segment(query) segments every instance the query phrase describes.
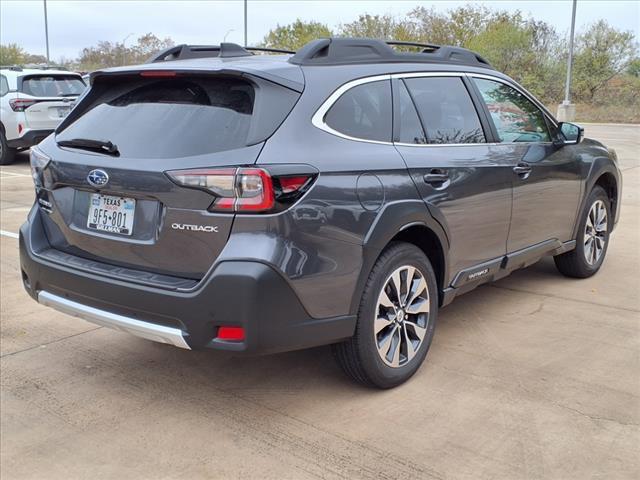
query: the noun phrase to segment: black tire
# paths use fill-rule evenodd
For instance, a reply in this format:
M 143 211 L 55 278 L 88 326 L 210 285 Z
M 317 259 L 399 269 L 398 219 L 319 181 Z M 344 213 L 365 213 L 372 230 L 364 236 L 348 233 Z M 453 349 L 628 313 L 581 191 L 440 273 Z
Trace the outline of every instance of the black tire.
M 367 386 L 385 389 L 394 387 L 408 380 L 419 368 L 427 355 L 434 333 L 438 310 L 438 287 L 433 269 L 426 255 L 416 246 L 406 243 L 395 242 L 386 248 L 376 262 L 368 278 L 359 307 L 357 324 L 354 336 L 347 341 L 332 346 L 333 353 L 338 363 L 347 375 L 356 381 Z M 410 282 L 414 292 L 420 293 L 419 280 L 421 276 L 426 283 L 427 293 L 415 298 L 415 303 L 409 302 L 401 308 L 402 318 L 395 307 L 387 309 L 378 304 L 383 288 L 392 293 L 391 276 L 395 271 L 404 267 L 414 267 L 421 275 L 411 274 L 415 282 Z M 378 352 L 378 342 L 384 337 L 398 340 L 401 345 L 396 347 L 400 359 L 404 359 L 405 363 L 390 367 Z M 383 309 L 395 318 L 377 334 L 374 331 L 375 319 Z M 419 342 L 413 358 L 408 353 L 409 346 L 406 342 L 411 342 L 413 352 L 413 342 Z M 428 306 L 428 313 L 412 314 L 409 309 L 415 310 L 420 303 L 422 310 Z M 418 322 L 424 335 L 421 342 L 416 334 Z M 403 319 L 406 314 L 406 326 L 396 321 Z M 409 269 L 404 276 L 399 275 L 406 279 L 409 275 Z M 392 329 L 396 329 L 392 335 L 386 336 Z M 402 357 L 402 342 L 404 342 L 404 357 Z M 408 292 L 404 296 L 406 301 L 410 296 Z
M 0 128 L 0 165 L 8 165 L 13 163 L 16 151 L 14 148 L 10 148 L 7 144 L 6 138 L 3 130 Z
M 554 256 L 554 261 L 557 268 L 564 276 L 575 278 L 587 278 L 595 274 L 600 268 L 605 258 L 609 243 L 610 230 L 612 225 L 612 221 L 609 198 L 603 188 L 599 186 L 595 186 L 588 196 L 584 209 L 580 215 L 576 239 L 576 248 L 569 252 Z M 591 235 L 586 223 L 590 220 L 590 213 L 594 207 L 598 202 L 602 202 L 606 211 L 606 220 L 603 222 L 606 227 L 606 231 L 596 234 L 605 241 L 598 259 L 591 258 L 591 262 L 586 258 L 590 250 L 584 239 Z M 598 240 L 592 238 L 592 242 Z

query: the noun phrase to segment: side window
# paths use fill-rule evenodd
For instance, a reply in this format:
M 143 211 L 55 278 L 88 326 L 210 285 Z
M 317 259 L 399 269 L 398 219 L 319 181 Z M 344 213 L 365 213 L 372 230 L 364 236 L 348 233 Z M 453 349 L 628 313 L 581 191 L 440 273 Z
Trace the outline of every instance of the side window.
M 399 111 L 397 112 L 399 120 L 399 142 L 410 144 L 426 144 L 427 140 L 419 118 L 412 100 L 403 81 L 398 81 L 399 89 L 397 98 L 398 100 L 398 107 Z
M 550 135 L 542 112 L 529 100 L 522 94 L 513 88 L 500 82 L 477 78 L 473 78 L 486 104 L 499 136 L 501 142 L 550 142 Z
M 390 142 L 392 134 L 392 116 L 391 87 L 388 79 L 359 85 L 348 90 L 334 103 L 325 116 L 324 121 L 331 128 L 345 135 L 361 139 Z
M 457 77 L 419 77 L 405 79 L 404 81 L 415 104 L 429 144 L 445 144 L 482 143 L 487 142 L 477 113 L 467 90 L 461 78 Z
M 4 75 L 0 75 L 0 96 L 4 96 L 5 95 L 9 92 L 9 88 L 7 79 Z

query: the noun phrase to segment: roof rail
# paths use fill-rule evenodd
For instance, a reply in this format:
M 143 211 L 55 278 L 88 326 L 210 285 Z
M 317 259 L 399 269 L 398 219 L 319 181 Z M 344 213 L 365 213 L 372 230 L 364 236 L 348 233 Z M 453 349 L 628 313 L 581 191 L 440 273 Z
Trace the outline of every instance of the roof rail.
M 444 46 L 422 43 L 394 41 L 386 41 L 377 39 L 355 38 L 326 38 L 312 41 L 305 45 L 293 56 L 288 61 L 292 63 L 302 65 L 332 65 L 366 63 L 446 63 L 461 64 L 492 68 L 488 61 L 475 52 L 460 47 Z M 419 47 L 423 49 L 420 53 L 409 52 L 402 52 L 395 50 L 390 46 L 404 46 Z
M 22 71 L 23 69 L 23 67 L 18 65 L 0 65 L 0 69 L 5 69 L 13 71 Z
M 218 57 L 225 58 L 249 56 L 254 55 L 253 51 L 292 54 L 296 53 L 288 50 L 259 47 L 243 47 L 234 43 L 222 43 L 219 45 L 189 45 L 183 44 L 167 48 L 151 57 L 146 63 L 153 63 L 174 60 L 178 60 L 198 58 L 211 58 Z

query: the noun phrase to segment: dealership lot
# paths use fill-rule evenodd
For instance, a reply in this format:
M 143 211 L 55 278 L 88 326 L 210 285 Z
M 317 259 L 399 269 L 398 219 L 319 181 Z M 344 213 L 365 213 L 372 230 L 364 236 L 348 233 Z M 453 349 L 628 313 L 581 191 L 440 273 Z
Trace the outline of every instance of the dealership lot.
M 392 391 L 372 391 L 354 385 L 338 370 L 327 348 L 256 358 L 239 358 L 217 352 L 190 352 L 142 340 L 40 307 L 21 289 L 16 234 L 34 198 L 26 153 L 20 155 L 14 165 L 0 168 L 1 351 L 1 442 L 0 475 L 4 478 L 111 478 L 126 475 L 131 478 L 433 478 L 637 478 L 640 474 L 640 126 L 588 125 L 585 133 L 617 149 L 624 175 L 622 215 L 600 274 L 581 281 L 560 277 L 550 259 L 461 297 L 442 311 L 429 359 L 410 382 Z

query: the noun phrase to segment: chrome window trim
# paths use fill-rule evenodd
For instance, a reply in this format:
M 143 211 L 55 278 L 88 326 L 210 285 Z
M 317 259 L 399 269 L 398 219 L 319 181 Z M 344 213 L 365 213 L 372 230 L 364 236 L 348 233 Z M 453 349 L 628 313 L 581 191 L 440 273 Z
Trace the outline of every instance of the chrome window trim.
M 391 74 L 391 77 L 395 79 L 408 78 L 433 77 L 462 77 L 466 76 L 466 72 L 406 72 L 404 73 Z
M 325 100 L 312 117 L 312 124 L 317 128 L 333 135 L 346 139 L 361 142 L 386 145 L 393 145 L 392 142 L 364 139 L 350 136 L 342 133 L 332 128 L 324 122 L 324 118 L 328 111 L 339 98 L 350 89 L 360 85 L 381 81 L 390 81 L 392 75 L 388 74 L 365 77 L 350 81 L 342 85 L 337 89 Z
M 324 122 L 324 118 L 326 114 L 336 101 L 345 93 L 352 88 L 361 85 L 374 82 L 395 79 L 430 77 L 469 77 L 482 78 L 504 84 L 516 90 L 535 105 L 549 121 L 551 121 L 557 129 L 558 125 L 554 118 L 544 106 L 531 94 L 524 88 L 519 86 L 512 81 L 492 75 L 467 72 L 435 71 L 433 72 L 407 72 L 369 76 L 349 81 L 339 87 L 323 102 L 313 115 L 311 121 L 315 127 L 328 133 L 344 139 L 366 143 L 394 146 L 425 147 L 477 146 L 516 145 L 527 145 L 531 144 L 542 145 L 550 144 L 554 142 L 496 142 L 437 144 L 413 144 L 398 142 L 390 142 L 353 137 L 342 133 L 332 128 Z

